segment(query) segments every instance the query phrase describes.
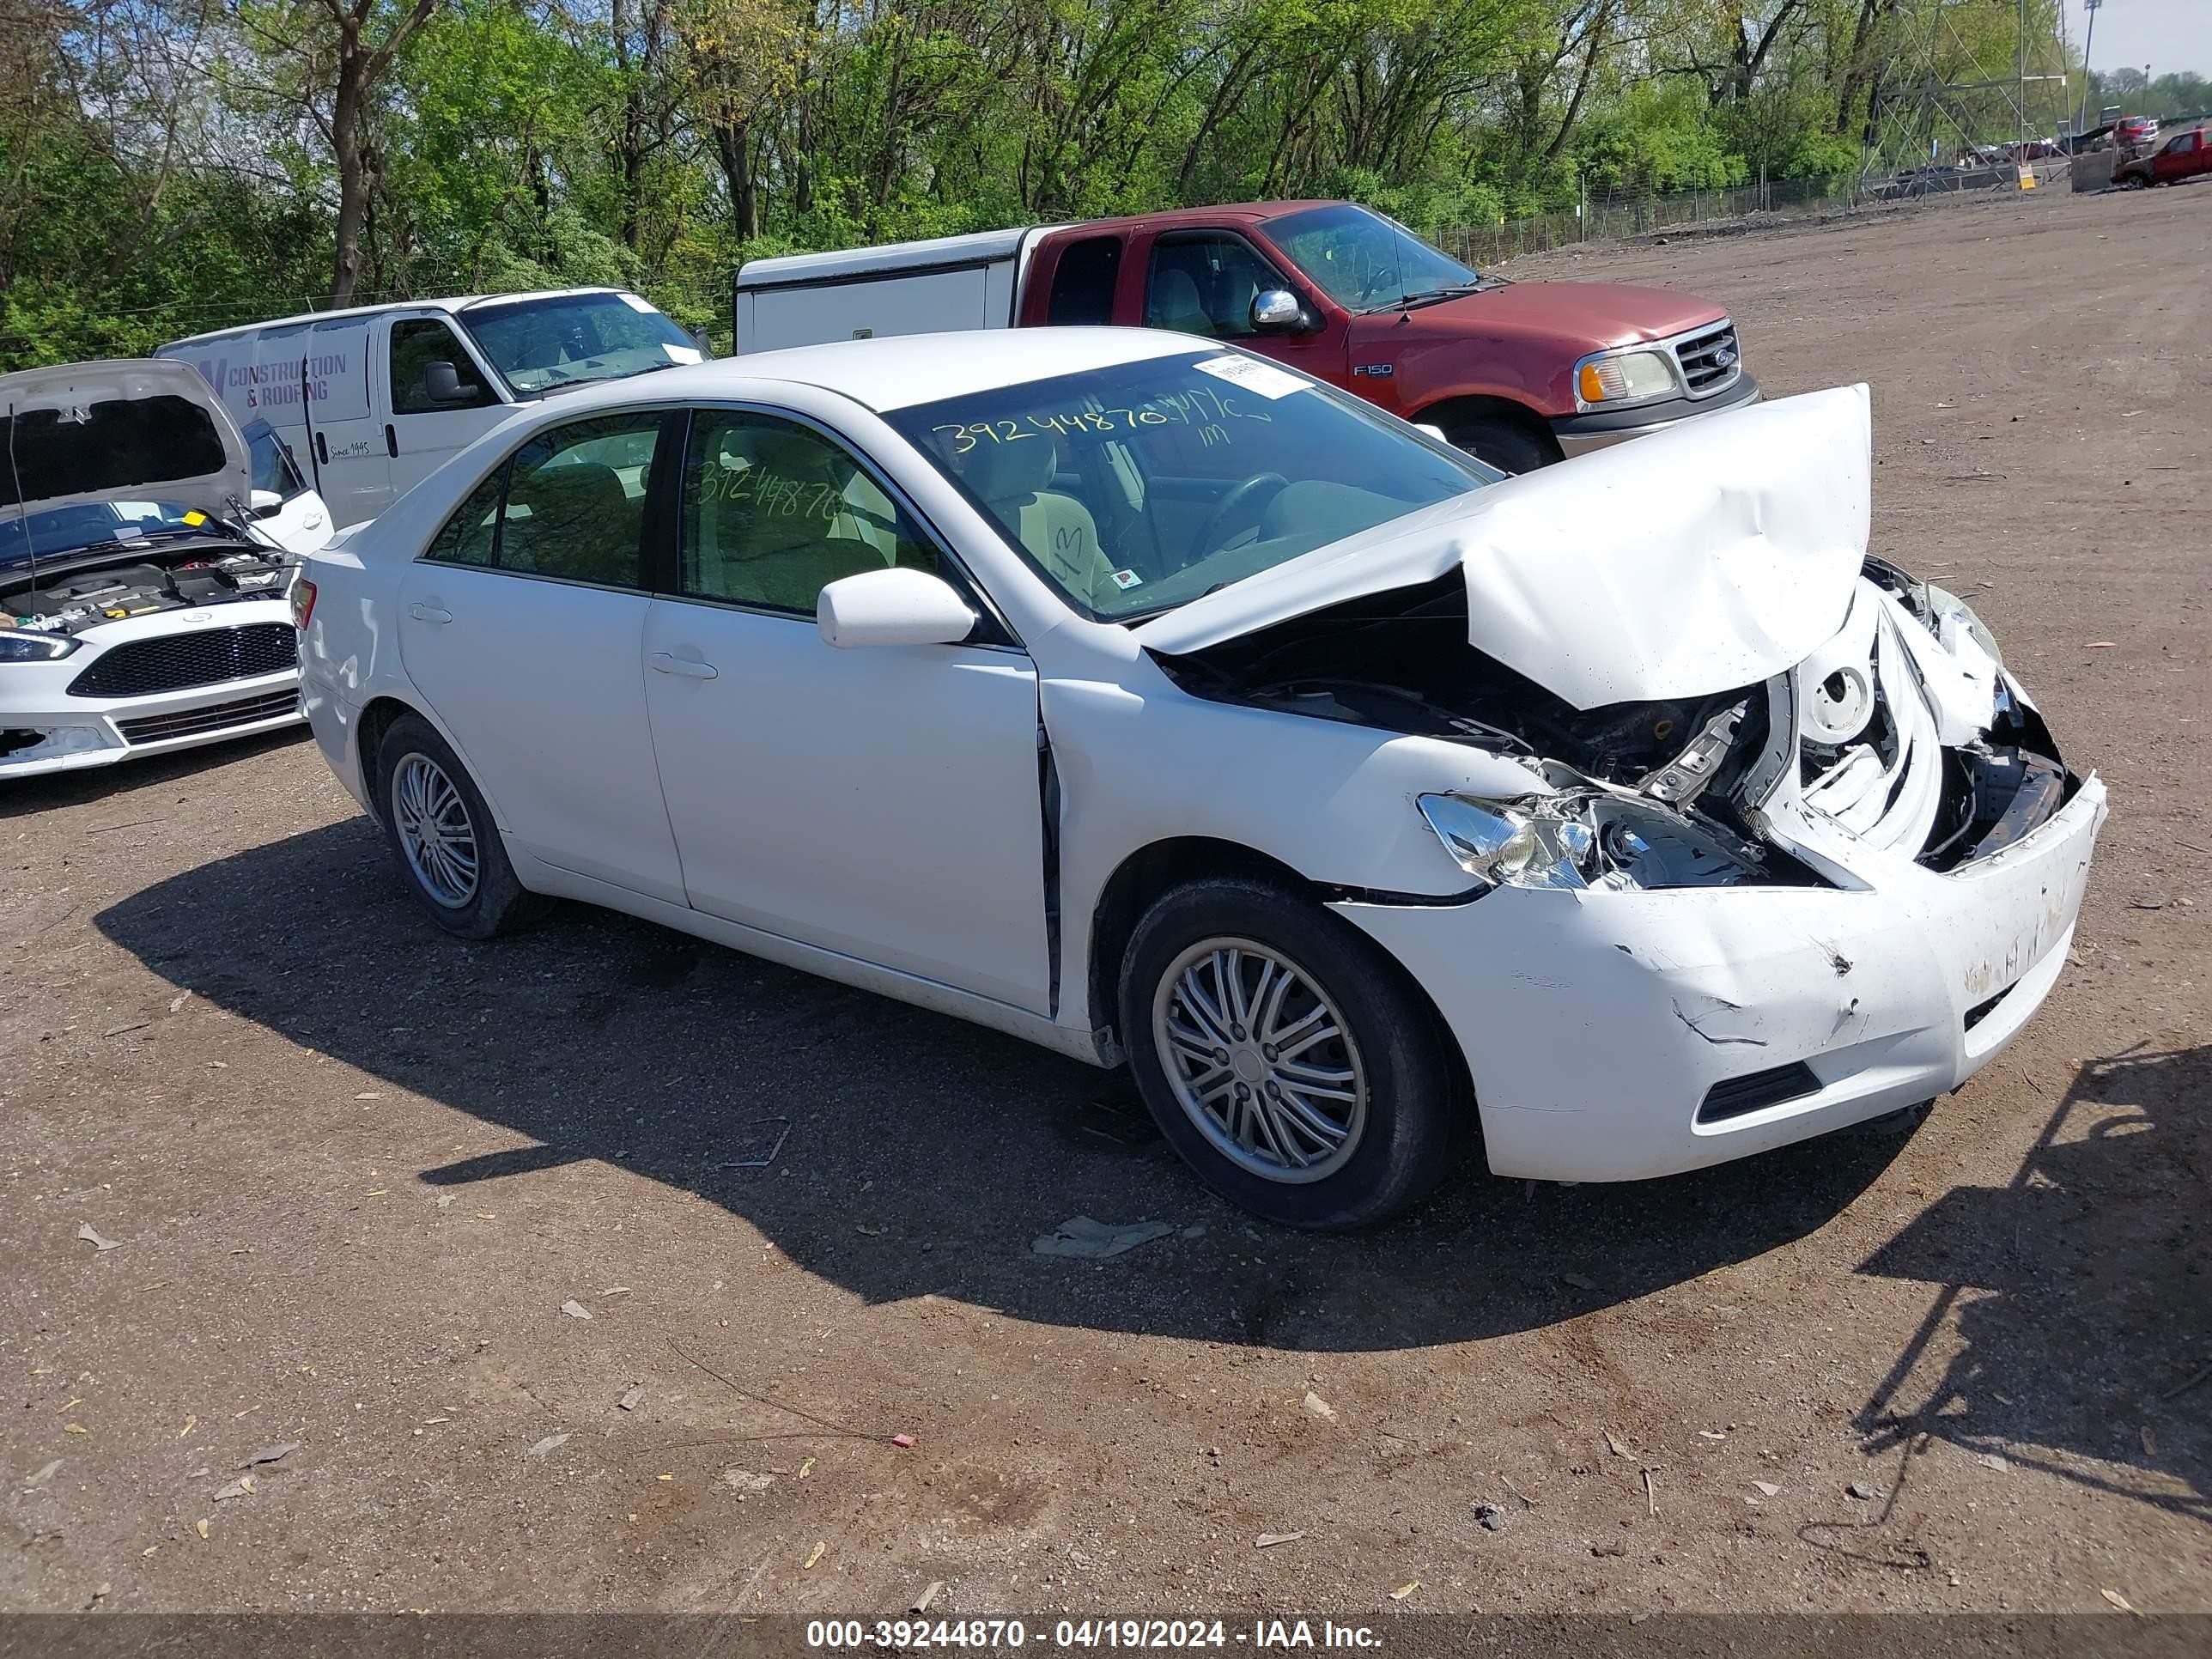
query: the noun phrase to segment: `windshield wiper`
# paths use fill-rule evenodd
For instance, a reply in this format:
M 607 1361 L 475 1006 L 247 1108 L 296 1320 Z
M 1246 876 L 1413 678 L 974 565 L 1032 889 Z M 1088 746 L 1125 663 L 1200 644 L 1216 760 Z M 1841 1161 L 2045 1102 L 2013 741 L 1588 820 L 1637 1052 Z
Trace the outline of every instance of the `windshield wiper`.
M 1409 309 L 1477 292 L 1484 287 L 1483 282 L 1479 279 L 1475 282 L 1412 292 L 1381 304 L 1363 308 L 1358 314 L 1364 315 L 1397 309 Z

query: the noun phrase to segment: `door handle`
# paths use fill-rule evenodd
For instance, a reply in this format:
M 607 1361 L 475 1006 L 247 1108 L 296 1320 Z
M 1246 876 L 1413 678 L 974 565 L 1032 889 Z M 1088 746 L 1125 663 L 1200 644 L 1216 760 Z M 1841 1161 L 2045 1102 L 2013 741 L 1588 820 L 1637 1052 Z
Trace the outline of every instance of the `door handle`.
M 420 622 L 439 624 L 449 623 L 453 619 L 451 612 L 444 608 L 416 602 L 409 605 L 408 615 L 411 619 Z
M 387 422 L 385 426 L 388 457 L 397 459 L 399 453 L 394 426 Z
M 319 431 L 313 435 L 318 461 L 321 464 L 328 465 L 330 459 L 327 444 L 324 434 Z
M 656 652 L 647 658 L 651 666 L 658 672 L 703 680 L 712 680 L 718 678 L 717 670 L 710 664 L 690 659 L 677 658 L 666 652 Z

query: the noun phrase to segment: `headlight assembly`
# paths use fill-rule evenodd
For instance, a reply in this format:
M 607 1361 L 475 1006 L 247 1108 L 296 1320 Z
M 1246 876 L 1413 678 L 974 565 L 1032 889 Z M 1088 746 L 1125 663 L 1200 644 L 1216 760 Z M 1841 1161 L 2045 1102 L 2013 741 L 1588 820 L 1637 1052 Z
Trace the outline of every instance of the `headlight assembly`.
M 1579 398 L 1584 408 L 1611 408 L 1674 395 L 1680 390 L 1670 354 L 1659 349 L 1637 349 L 1596 354 L 1578 362 L 1574 380 Z
M 1539 888 L 1628 890 L 1735 885 L 1771 879 L 1757 851 L 1665 806 L 1597 791 L 1497 801 L 1454 794 L 1424 794 L 1416 802 L 1425 818 L 1461 868 L 1489 884 Z
M 68 636 L 21 630 L 0 629 L 0 663 L 49 661 L 65 657 L 79 647 L 80 641 Z

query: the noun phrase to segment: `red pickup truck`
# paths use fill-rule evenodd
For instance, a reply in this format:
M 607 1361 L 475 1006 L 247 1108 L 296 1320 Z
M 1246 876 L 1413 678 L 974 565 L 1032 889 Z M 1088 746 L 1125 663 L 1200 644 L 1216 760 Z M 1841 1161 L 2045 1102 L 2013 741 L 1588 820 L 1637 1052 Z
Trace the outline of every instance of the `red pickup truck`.
M 2197 127 L 2172 135 L 2155 152 L 2124 160 L 2114 171 L 2114 185 L 2125 188 L 2143 188 L 2160 185 L 2176 185 L 2212 172 L 2212 137 L 2203 129 Z
M 1519 283 L 1470 270 L 1387 217 L 1349 203 L 1302 201 L 1191 209 L 1116 219 L 750 261 L 735 276 L 732 317 L 738 354 L 833 340 L 972 328 L 1105 324 L 1167 328 L 1235 343 L 1358 394 L 1403 418 L 1433 426 L 1485 459 L 1514 472 L 1759 398 L 1758 383 L 1742 369 L 1736 331 L 1721 307 L 1661 289 L 1593 283 Z

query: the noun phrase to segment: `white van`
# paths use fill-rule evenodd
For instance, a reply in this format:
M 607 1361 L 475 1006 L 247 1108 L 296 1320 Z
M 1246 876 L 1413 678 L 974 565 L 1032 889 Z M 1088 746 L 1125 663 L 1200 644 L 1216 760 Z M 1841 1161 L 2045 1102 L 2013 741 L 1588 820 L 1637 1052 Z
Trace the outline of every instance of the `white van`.
M 521 404 L 570 388 L 702 359 L 702 346 L 658 309 L 635 294 L 611 289 L 581 289 L 532 294 L 440 298 L 311 314 L 196 336 L 161 346 L 155 356 L 189 362 L 214 386 L 242 430 L 263 422 L 272 428 L 339 526 L 373 519 L 389 502 Z

